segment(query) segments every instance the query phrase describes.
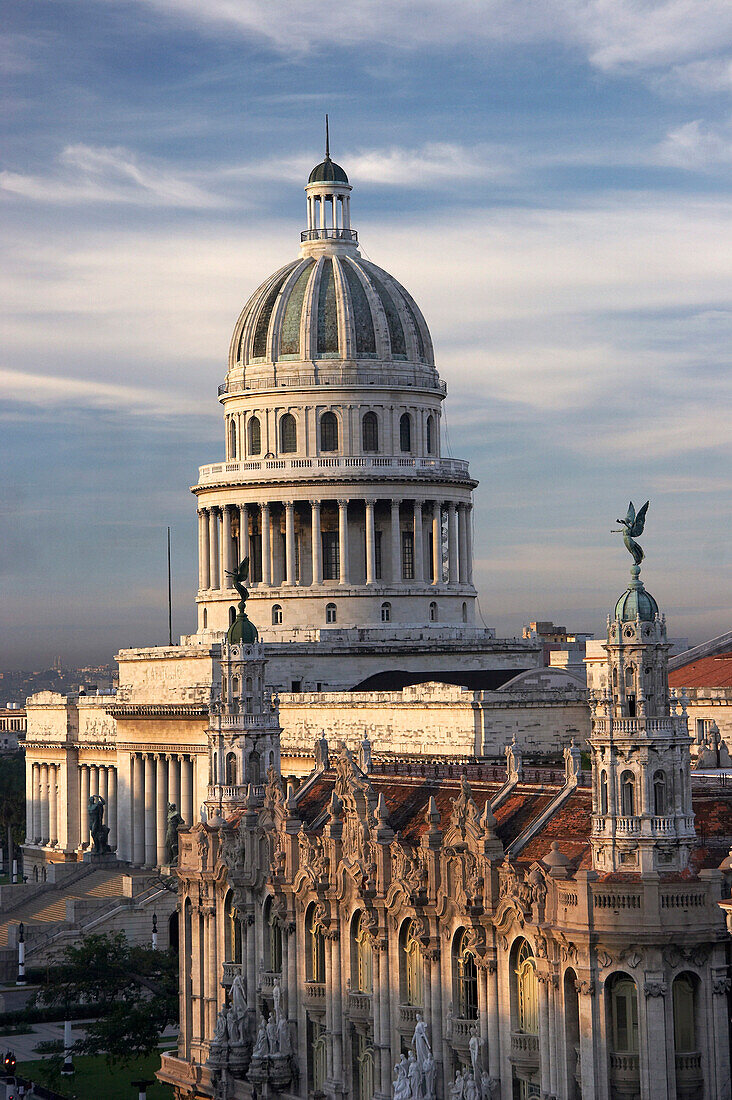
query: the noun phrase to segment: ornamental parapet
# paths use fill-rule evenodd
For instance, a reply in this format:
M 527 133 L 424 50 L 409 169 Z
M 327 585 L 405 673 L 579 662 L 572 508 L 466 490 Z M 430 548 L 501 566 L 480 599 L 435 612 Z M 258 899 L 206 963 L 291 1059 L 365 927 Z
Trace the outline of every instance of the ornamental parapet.
M 513 1030 L 511 1034 L 511 1050 L 510 1059 L 513 1064 L 533 1066 L 538 1065 L 540 1056 L 538 1035 Z
M 207 705 L 185 704 L 170 704 L 166 705 L 148 704 L 127 704 L 119 703 L 106 708 L 106 713 L 115 718 L 201 717 L 208 717 L 209 709 Z
M 250 483 L 259 476 L 264 481 L 281 480 L 285 481 L 319 479 L 338 477 L 373 479 L 383 477 L 450 478 L 469 479 L 469 462 L 458 459 L 437 459 L 397 456 L 288 458 L 237 461 L 209 464 L 200 467 L 198 485 L 194 488 L 217 484 Z
M 356 368 L 344 368 L 340 371 L 313 369 L 288 369 L 287 365 L 280 363 L 277 368 L 256 372 L 256 365 L 249 365 L 246 379 L 226 381 L 218 386 L 219 398 L 232 394 L 285 389 L 303 389 L 322 386 L 361 386 L 394 388 L 405 387 L 415 390 L 437 391 L 444 396 L 447 392 L 447 383 L 440 379 L 437 371 L 427 368 L 408 370 L 396 368 L 388 373 L 378 373 Z

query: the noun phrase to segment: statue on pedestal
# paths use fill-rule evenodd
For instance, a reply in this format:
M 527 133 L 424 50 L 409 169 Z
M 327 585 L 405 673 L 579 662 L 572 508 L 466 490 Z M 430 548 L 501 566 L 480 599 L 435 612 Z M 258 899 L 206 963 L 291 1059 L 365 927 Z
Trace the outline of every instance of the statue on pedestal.
M 265 1022 L 262 1020 L 260 1023 L 253 1052 L 252 1059 L 257 1060 L 266 1058 L 269 1054 L 269 1047 Z
M 169 803 L 167 813 L 167 825 L 165 841 L 165 861 L 166 865 L 171 866 L 177 864 L 179 851 L 178 832 L 179 827 L 184 824 L 184 819 L 177 811 L 176 803 Z
M 109 827 L 105 825 L 103 821 L 105 802 L 104 798 L 95 793 L 89 797 L 88 808 L 90 836 L 93 843 L 93 850 L 95 854 L 104 854 L 111 851 L 108 843 Z

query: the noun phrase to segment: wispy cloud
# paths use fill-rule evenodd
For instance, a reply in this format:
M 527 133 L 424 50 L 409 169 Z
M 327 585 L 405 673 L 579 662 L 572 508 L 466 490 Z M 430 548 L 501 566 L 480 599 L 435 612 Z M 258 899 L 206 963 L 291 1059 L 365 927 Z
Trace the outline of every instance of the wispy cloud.
M 65 406 L 107 409 L 123 414 L 142 414 L 156 417 L 201 416 L 200 402 L 186 399 L 185 395 L 177 392 L 114 384 L 94 379 L 83 379 L 5 369 L 0 369 L 0 396 L 4 402 L 14 402 L 39 408 Z M 12 413 L 7 407 L 4 411 Z
M 66 147 L 60 155 L 54 170 L 47 175 L 26 175 L 8 171 L 0 172 L 0 190 L 35 201 L 52 204 L 120 203 L 188 208 L 213 208 L 227 205 L 225 200 L 203 189 L 191 178 L 149 161 L 143 161 L 131 151 L 122 147 L 106 148 L 79 144 Z
M 697 118 L 671 131 L 657 149 L 657 160 L 661 163 L 692 171 L 699 171 L 729 164 L 732 160 L 732 126 L 710 125 Z

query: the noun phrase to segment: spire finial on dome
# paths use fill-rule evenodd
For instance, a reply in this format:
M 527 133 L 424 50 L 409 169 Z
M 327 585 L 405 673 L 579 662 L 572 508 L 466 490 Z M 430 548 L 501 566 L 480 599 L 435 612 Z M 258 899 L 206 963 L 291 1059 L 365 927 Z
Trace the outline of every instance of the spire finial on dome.
M 329 146 L 329 120 L 327 112 L 325 118 L 326 141 L 325 148 L 325 155 L 326 159 L 330 159 Z

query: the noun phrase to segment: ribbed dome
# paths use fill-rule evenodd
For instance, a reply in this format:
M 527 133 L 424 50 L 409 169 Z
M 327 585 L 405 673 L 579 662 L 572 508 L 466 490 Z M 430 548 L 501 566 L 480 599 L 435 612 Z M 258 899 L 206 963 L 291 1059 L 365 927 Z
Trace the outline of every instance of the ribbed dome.
M 314 167 L 310 174 L 308 181 L 309 184 L 320 182 L 332 182 L 348 184 L 348 178 L 344 169 L 339 165 L 331 160 L 330 156 L 326 155 L 325 159 L 319 164 Z
M 659 613 L 659 609 L 655 598 L 649 593 L 645 589 L 634 570 L 640 571 L 635 565 L 630 572 L 635 575 L 628 588 L 619 598 L 615 606 L 614 619 L 624 622 L 631 622 L 637 619 L 646 622 L 652 622 Z
M 386 272 L 362 258 L 356 250 L 348 254 L 306 256 L 285 266 L 265 281 L 251 297 L 239 318 L 234 331 L 230 352 L 230 369 L 251 364 L 303 360 L 366 360 L 404 362 L 434 368 L 434 358 L 430 335 L 421 312 L 407 291 Z

